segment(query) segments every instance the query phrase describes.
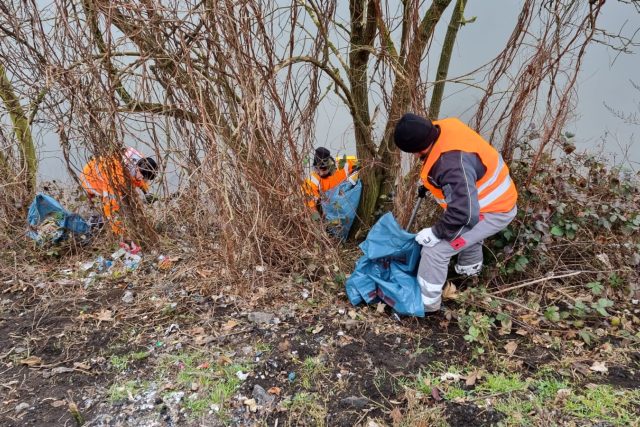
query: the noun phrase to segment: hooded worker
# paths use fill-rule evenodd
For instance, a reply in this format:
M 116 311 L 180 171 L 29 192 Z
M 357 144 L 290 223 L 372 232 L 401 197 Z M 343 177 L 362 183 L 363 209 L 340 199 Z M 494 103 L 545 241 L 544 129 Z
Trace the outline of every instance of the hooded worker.
M 148 202 L 154 198 L 149 192 L 149 182 L 156 178 L 158 167 L 153 157 L 145 157 L 134 148 L 128 147 L 122 151 L 121 157 L 116 156 L 94 157 L 85 165 L 80 176 L 81 183 L 90 200 L 97 199 L 101 201 L 105 218 L 111 220 L 112 230 L 118 234 L 123 234 L 124 230 L 120 221 L 113 217 L 121 209 L 117 200 L 123 197 L 129 182 L 133 189 L 140 189 Z
M 422 247 L 418 277 L 426 313 L 440 311 L 442 290 L 447 277 L 449 261 L 454 255 L 458 255 L 455 271 L 459 274 L 469 276 L 478 275 L 483 265 L 482 243 L 485 239 L 506 228 L 516 216 L 517 191 L 509 173 L 509 169 L 498 152 L 477 133 L 455 117 L 434 121 L 407 112 L 398 122 L 394 131 L 394 142 L 400 150 L 416 155 L 424 162 L 419 176 L 422 184 L 418 190 L 418 197 L 425 197 L 428 190 L 444 210 L 438 221 L 430 227 L 424 228 L 414 238 Z
M 320 208 L 321 195 L 331 189 L 348 179 L 354 180 L 358 178 L 355 172 L 357 172 L 356 160 L 350 159 L 345 159 L 344 164 L 338 169 L 336 160 L 332 157 L 330 151 L 324 147 L 318 147 L 315 151 L 313 161 L 313 171 L 308 179 L 305 180 L 304 188 L 305 192 L 310 198 L 307 202 L 307 206 L 314 211 L 314 219 L 319 219 L 321 215 Z

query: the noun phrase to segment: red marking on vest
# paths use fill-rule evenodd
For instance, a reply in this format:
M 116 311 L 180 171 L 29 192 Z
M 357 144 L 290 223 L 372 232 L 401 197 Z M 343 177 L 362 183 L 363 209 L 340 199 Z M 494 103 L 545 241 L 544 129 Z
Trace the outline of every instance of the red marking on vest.
M 450 244 L 455 250 L 459 250 L 460 249 L 466 245 L 466 241 L 461 237 L 458 237 L 458 238 L 450 242 Z
M 479 221 L 483 221 L 485 219 L 484 214 L 480 213 L 479 216 Z

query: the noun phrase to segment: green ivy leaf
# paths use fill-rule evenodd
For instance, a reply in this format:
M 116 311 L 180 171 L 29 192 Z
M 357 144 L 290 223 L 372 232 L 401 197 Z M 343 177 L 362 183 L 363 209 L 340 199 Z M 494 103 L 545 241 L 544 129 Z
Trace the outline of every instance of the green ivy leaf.
M 579 331 L 578 330 L 578 334 L 583 341 L 588 345 L 590 345 L 594 336 L 594 335 L 584 329 L 583 329 Z
M 547 308 L 544 314 L 545 318 L 550 321 L 553 322 L 557 322 L 560 320 L 559 307 L 555 306 L 552 306 Z
M 592 303 L 592 308 L 596 310 L 598 313 L 604 317 L 608 317 L 610 315 L 609 314 L 606 310 L 606 308 L 613 306 L 613 302 L 610 300 L 606 298 L 600 298 L 596 303 Z
M 551 228 L 550 233 L 555 236 L 561 237 L 564 233 L 563 229 L 560 226 L 556 225 Z
M 586 284 L 586 287 L 589 288 L 594 295 L 599 295 L 603 292 L 604 288 L 604 287 L 600 281 L 596 281 L 594 282 L 590 282 Z

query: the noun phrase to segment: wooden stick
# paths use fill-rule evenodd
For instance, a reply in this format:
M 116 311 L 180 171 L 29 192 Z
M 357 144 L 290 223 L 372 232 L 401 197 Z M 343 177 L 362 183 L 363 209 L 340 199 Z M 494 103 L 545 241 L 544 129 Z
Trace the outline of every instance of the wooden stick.
M 512 286 L 508 288 L 503 289 L 490 293 L 493 295 L 501 294 L 502 293 L 521 288 L 549 280 L 557 279 L 575 276 L 580 274 L 587 273 L 583 271 L 570 272 L 572 273 L 563 274 L 555 276 L 551 276 L 538 279 L 521 284 L 516 286 Z

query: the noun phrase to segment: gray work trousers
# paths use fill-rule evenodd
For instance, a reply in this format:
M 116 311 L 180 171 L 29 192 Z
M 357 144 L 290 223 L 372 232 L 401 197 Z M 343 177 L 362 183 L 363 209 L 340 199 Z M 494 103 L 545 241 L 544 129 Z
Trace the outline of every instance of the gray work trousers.
M 442 240 L 432 247 L 423 247 L 421 251 L 421 258 L 418 271 L 418 281 L 421 287 L 422 299 L 427 313 L 439 310 L 441 303 L 442 289 L 446 281 L 450 259 L 457 253 L 458 257 L 456 269 L 459 273 L 469 275 L 478 274 L 482 266 L 483 260 L 482 246 L 484 239 L 489 237 L 506 228 L 516 216 L 517 206 L 510 211 L 506 213 L 485 213 L 481 219 L 474 227 L 463 233 L 456 239 L 452 241 Z

